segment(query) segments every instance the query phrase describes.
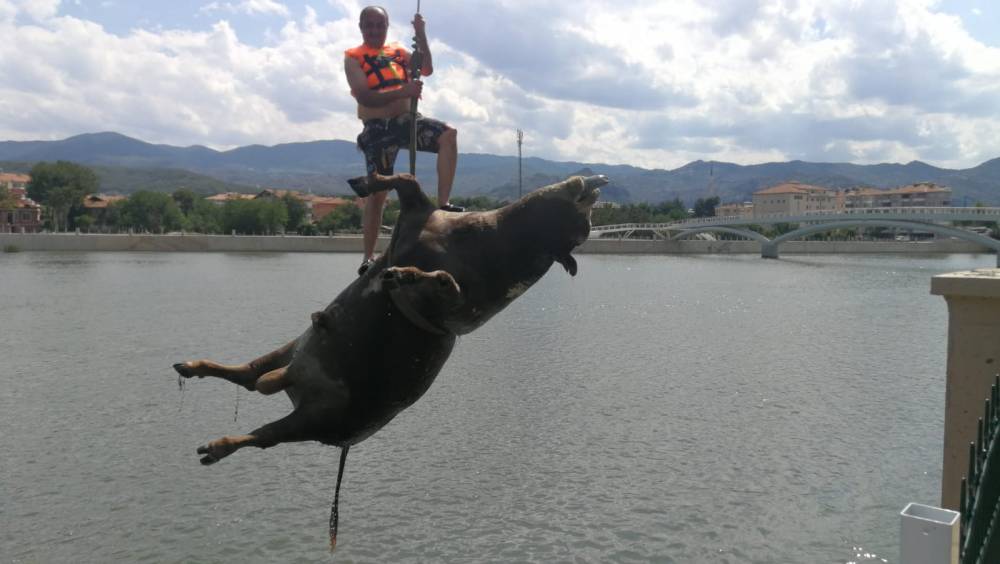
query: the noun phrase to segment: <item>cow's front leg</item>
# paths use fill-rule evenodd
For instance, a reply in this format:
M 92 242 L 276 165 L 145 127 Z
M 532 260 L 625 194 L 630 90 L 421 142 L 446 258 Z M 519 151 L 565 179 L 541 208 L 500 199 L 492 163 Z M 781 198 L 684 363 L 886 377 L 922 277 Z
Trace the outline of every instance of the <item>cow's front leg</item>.
M 413 300 L 424 302 L 436 302 L 450 307 L 457 304 L 461 297 L 461 291 L 459 285 L 449 273 L 443 270 L 427 272 L 415 267 L 392 267 L 386 269 L 382 276 L 383 287 L 392 292 L 403 293 Z
M 247 363 L 239 365 L 224 365 L 208 360 L 189 361 L 175 364 L 174 368 L 181 376 L 186 378 L 211 376 L 224 379 L 253 391 L 257 381 L 262 375 L 276 370 L 289 364 L 293 355 L 296 341 L 294 340 L 282 347 Z
M 426 272 L 414 267 L 392 267 L 385 270 L 382 276 L 383 289 L 387 290 L 392 301 L 401 312 L 413 325 L 427 332 L 444 335 L 449 332 L 444 323 L 449 313 L 462 303 L 461 289 L 452 276 L 444 270 Z

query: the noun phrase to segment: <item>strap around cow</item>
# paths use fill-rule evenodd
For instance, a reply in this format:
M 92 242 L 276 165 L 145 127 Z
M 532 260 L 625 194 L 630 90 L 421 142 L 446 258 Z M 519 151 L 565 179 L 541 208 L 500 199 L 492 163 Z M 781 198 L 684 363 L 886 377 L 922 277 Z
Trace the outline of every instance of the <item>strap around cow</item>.
M 399 289 L 389 290 L 389 294 L 392 301 L 400 311 L 409 321 L 422 330 L 439 335 L 448 335 L 450 332 L 443 328 L 434 324 L 419 312 Z

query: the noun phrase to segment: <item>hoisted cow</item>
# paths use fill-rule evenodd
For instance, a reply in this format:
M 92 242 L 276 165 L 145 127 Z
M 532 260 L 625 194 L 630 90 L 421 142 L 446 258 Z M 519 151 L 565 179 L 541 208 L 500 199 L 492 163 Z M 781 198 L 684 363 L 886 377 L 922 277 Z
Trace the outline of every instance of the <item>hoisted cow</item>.
M 603 176 L 575 177 L 534 192 L 501 209 L 485 212 L 454 213 L 436 209 L 412 176 L 400 175 L 375 178 L 367 188 L 371 191 L 396 189 L 400 202 L 400 214 L 385 254 L 362 276 L 349 285 L 327 308 L 312 315 L 312 324 L 301 336 L 279 349 L 243 365 L 225 366 L 204 359 L 174 365 L 183 378 L 215 376 L 267 395 L 285 390 L 295 407 L 290 414 L 244 435 L 221 437 L 197 449 L 203 464 L 212 464 L 246 446 L 265 448 L 284 442 L 313 440 L 342 447 L 337 493 L 348 447 L 369 437 L 416 400 L 428 389 L 450 354 L 457 336 L 471 332 L 513 301 L 544 275 L 555 260 L 574 276 L 578 268 L 570 252 L 589 235 L 591 209 L 607 179 Z M 336 496 L 331 523 L 331 546 L 336 544 Z

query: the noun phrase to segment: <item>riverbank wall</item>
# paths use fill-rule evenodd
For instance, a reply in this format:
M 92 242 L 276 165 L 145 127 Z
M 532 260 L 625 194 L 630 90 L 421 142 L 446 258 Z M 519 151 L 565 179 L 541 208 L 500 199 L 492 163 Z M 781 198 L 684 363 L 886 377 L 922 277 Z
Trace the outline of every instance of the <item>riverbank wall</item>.
M 362 241 L 360 235 L 316 236 L 260 236 L 177 234 L 162 235 L 140 234 L 85 234 L 63 233 L 21 234 L 0 233 L 0 248 L 6 251 L 159 252 L 333 252 L 361 253 Z M 942 253 L 987 253 L 992 252 L 971 242 L 954 239 L 942 239 L 931 241 L 910 242 L 896 241 L 789 241 L 780 246 L 780 254 L 871 253 L 902 254 Z M 760 254 L 760 245 L 757 241 L 665 240 L 593 239 L 586 242 L 575 252 L 589 254 Z M 380 251 L 388 242 L 388 237 L 380 237 L 378 244 Z
M 779 254 L 862 254 L 866 253 L 909 254 L 937 253 L 941 254 L 962 253 L 990 253 L 990 250 L 970 242 L 956 239 L 943 239 L 939 240 L 914 242 L 905 241 L 791 241 L 780 244 Z M 761 254 L 760 242 L 752 241 L 670 240 L 628 240 L 596 239 L 588 241 L 576 252 L 598 254 Z

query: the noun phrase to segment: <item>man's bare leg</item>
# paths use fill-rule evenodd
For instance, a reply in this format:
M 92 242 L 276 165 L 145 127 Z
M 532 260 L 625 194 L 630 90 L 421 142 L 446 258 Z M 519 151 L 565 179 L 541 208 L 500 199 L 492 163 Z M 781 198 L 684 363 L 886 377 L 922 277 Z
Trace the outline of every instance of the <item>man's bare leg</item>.
M 457 129 L 449 128 L 442 133 L 438 139 L 437 167 L 438 183 L 437 194 L 439 206 L 446 210 L 450 204 L 450 197 L 457 166 Z
M 363 225 L 363 242 L 364 262 L 373 258 L 377 240 L 382 221 L 383 208 L 387 197 L 387 192 L 382 191 L 373 193 L 367 197 L 362 221 Z

